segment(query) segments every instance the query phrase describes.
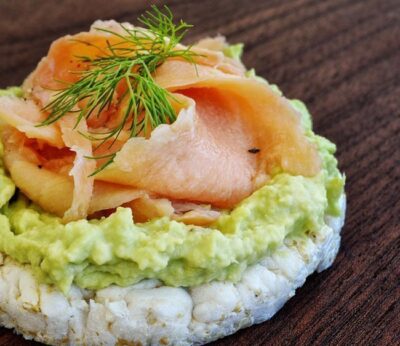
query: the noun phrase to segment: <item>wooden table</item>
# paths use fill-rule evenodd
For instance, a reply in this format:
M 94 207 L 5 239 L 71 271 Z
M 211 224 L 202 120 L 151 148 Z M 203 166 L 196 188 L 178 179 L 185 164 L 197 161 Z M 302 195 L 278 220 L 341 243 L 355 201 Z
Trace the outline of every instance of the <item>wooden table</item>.
M 226 0 L 180 1 L 176 0 L 167 2 L 176 15 L 195 25 L 190 34 L 192 39 L 219 33 L 226 35 L 231 42 L 244 42 L 247 48 L 244 57 L 247 66 L 255 68 L 260 75 L 279 85 L 287 96 L 304 100 L 312 111 L 316 131 L 337 143 L 340 165 L 347 175 L 348 212 L 342 240 L 341 250 L 332 268 L 319 275 L 313 275 L 276 316 L 268 322 L 242 331 L 214 344 L 219 345 L 293 345 L 326 344 L 400 345 L 400 227 L 399 223 L 400 199 L 400 4 L 399 0 L 342 0 L 330 1 L 306 0 L 236 1 Z M 120 21 L 133 21 L 146 7 L 146 1 L 116 0 L 55 1 L 49 0 L 0 1 L 0 86 L 18 85 L 46 52 L 51 41 L 62 35 L 84 30 L 97 18 L 114 18 Z M 10 331 L 0 329 L 0 345 L 38 345 L 13 335 Z

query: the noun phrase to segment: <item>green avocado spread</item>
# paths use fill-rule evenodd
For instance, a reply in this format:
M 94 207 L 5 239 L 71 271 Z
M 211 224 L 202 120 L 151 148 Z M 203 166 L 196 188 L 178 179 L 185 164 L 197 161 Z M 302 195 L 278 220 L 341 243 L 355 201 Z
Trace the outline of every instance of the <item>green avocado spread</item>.
M 133 222 L 131 209 L 119 207 L 113 215 L 97 220 L 82 220 L 63 224 L 59 218 L 44 212 L 16 190 L 14 183 L 7 174 L 1 161 L 2 151 L 0 146 L 0 251 L 22 264 L 28 264 L 42 282 L 54 284 L 66 294 L 73 283 L 83 288 L 98 289 L 114 284 L 124 286 L 133 284 L 145 278 L 156 278 L 170 286 L 192 286 L 215 280 L 238 281 L 246 267 L 272 252 L 288 237 L 305 235 L 306 231 L 316 233 L 323 227 L 325 214 L 339 215 L 339 199 L 344 189 L 344 176 L 339 172 L 334 154 L 336 149 L 334 144 L 312 132 L 311 118 L 304 103 L 293 99 L 292 104 L 302 116 L 302 122 L 309 140 L 316 144 L 323 162 L 323 168 L 317 176 L 311 178 L 280 173 L 273 176 L 269 182 L 240 203 L 234 210 L 221 216 L 210 228 L 192 226 L 171 220 L 166 217 L 139 224 Z M 0 95 L 5 93 L 22 94 L 18 88 L 0 91 Z

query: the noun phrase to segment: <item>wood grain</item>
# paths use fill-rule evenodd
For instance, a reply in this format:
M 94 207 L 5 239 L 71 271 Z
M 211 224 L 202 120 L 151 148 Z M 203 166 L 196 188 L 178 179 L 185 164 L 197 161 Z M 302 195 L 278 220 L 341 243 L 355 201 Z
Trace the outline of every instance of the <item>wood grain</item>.
M 333 1 L 301 0 L 286 1 L 177 0 L 166 2 L 178 17 L 182 17 L 195 25 L 190 35 L 193 40 L 206 35 L 225 34 L 231 42 L 244 42 L 247 47 L 244 59 L 247 65 L 272 82 L 278 84 L 287 96 L 304 100 L 313 114 L 316 131 L 337 143 L 340 166 L 347 174 L 348 211 L 341 250 L 332 268 L 318 275 L 313 275 L 297 293 L 272 320 L 239 332 L 235 335 L 214 343 L 214 345 L 396 345 L 400 345 L 400 178 L 400 2 L 396 0 L 337 0 Z M 113 0 L 58 1 L 44 0 L 0 1 L 0 87 L 19 84 L 46 52 L 51 41 L 62 35 L 84 30 L 96 19 L 113 18 L 122 21 L 133 21 L 146 7 L 149 1 Z M 33 342 L 28 342 L 4 329 L 0 329 L 0 345 L 39 345 Z

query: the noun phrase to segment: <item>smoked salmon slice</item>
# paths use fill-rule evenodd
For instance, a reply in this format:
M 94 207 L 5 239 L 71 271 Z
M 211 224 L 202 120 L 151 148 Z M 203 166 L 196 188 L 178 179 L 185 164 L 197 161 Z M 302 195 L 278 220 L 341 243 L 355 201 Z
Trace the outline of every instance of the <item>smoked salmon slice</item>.
M 224 55 L 222 51 L 227 44 L 220 38 L 204 40 L 193 46 L 195 64 L 178 58 L 168 59 L 155 70 L 153 77 L 157 84 L 171 93 L 171 101 L 177 113 L 176 122 L 159 125 L 148 136 L 130 137 L 125 128 L 116 144 L 118 150 L 113 163 L 92 177 L 97 162 L 87 158 L 99 153 L 103 155 L 113 151 L 112 147 L 97 148 L 97 143 L 80 134 L 109 130 L 122 114 L 117 106 L 119 94 L 115 95 L 115 102 L 87 121 L 83 119 L 76 128 L 76 116 L 74 111 L 52 125 L 37 127 L 37 123 L 47 118 L 48 109 L 42 110 L 65 84 L 74 82 L 80 77 L 77 72 L 90 68 L 76 56 L 95 56 L 119 37 L 92 28 L 89 32 L 65 37 L 53 42 L 48 54 L 24 83 L 25 100 L 7 96 L 0 97 L 0 120 L 8 125 L 3 130 L 2 139 L 6 149 L 5 164 L 17 186 L 32 200 L 48 211 L 64 217 L 65 221 L 81 219 L 97 212 L 123 206 L 132 207 L 138 222 L 164 215 L 184 222 L 206 224 L 215 221 L 221 209 L 230 209 L 265 183 L 271 175 L 284 171 L 294 175 L 315 176 L 320 170 L 321 163 L 316 147 L 306 138 L 299 115 L 286 99 L 277 93 L 268 84 L 246 76 L 244 66 L 239 62 Z M 39 161 L 47 155 L 40 153 L 40 143 L 44 151 L 54 147 L 60 152 L 59 162 L 53 156 L 47 164 Z M 121 32 L 121 26 L 113 21 L 95 22 L 94 27 Z M 40 190 L 20 173 L 28 171 L 44 184 Z M 193 209 L 180 213 L 173 205 L 191 205 Z M 54 201 L 55 194 L 65 196 L 60 203 Z M 85 106 L 81 100 L 76 105 L 77 110 Z M 127 89 L 121 86 L 120 94 Z

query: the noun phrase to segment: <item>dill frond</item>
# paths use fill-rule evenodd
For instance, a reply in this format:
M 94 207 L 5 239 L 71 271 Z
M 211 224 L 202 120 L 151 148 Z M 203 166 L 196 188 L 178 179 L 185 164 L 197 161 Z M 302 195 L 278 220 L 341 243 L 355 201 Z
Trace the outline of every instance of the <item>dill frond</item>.
M 54 123 L 69 113 L 77 113 L 76 128 L 81 121 L 100 114 L 104 110 L 109 109 L 117 101 L 116 107 L 125 107 L 121 121 L 117 126 L 104 133 L 96 133 L 82 134 L 93 141 L 99 142 L 95 150 L 102 145 L 111 141 L 110 149 L 122 131 L 128 129 L 130 137 L 135 137 L 141 135 L 148 136 L 150 131 L 161 124 L 171 123 L 176 120 L 176 115 L 170 101 L 172 97 L 169 92 L 158 85 L 153 78 L 153 74 L 158 67 L 170 57 L 179 57 L 194 64 L 193 58 L 197 55 L 188 48 L 184 49 L 176 48 L 188 30 L 192 26 L 181 20 L 178 24 L 174 24 L 173 15 L 166 5 L 162 10 L 153 5 L 151 9 L 137 19 L 143 24 L 144 28 L 127 28 L 121 24 L 122 33 L 100 28 L 96 30 L 108 33 L 118 39 L 117 43 L 112 44 L 107 41 L 106 47 L 99 47 L 89 42 L 74 40 L 81 43 L 92 46 L 98 49 L 99 55 L 95 57 L 81 56 L 76 58 L 89 66 L 87 70 L 74 72 L 80 77 L 76 82 L 68 84 L 65 88 L 57 92 L 51 102 L 44 107 L 44 111 L 49 113 L 47 119 L 37 126 L 45 126 Z M 113 162 L 116 152 L 106 155 L 108 160 L 98 168 L 93 174 L 98 173 Z M 117 95 L 117 88 L 121 82 L 126 84 L 126 89 L 122 95 Z M 84 100 L 84 105 L 80 110 L 76 106 Z M 93 156 L 92 159 L 100 159 L 106 156 Z

